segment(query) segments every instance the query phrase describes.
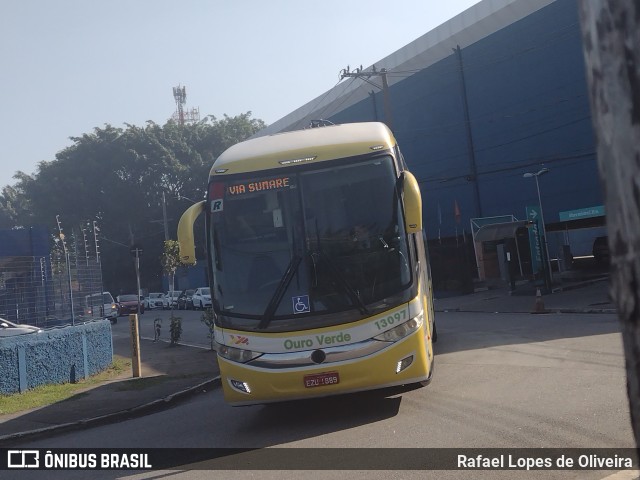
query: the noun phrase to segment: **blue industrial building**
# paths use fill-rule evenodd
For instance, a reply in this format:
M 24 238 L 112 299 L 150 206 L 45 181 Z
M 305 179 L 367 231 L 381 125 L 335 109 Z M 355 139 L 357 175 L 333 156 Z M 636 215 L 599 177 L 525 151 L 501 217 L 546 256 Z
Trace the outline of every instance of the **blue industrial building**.
M 496 254 L 496 244 L 520 236 L 519 245 L 529 243 L 522 221 L 527 220 L 532 208 L 539 205 L 535 179 L 539 181 L 540 195 L 548 237 L 548 247 L 551 259 L 591 252 L 592 238 L 604 234 L 603 194 L 599 181 L 579 23 L 577 0 L 484 0 L 394 53 L 346 79 L 332 89 L 269 126 L 259 135 L 304 128 L 314 119 L 327 119 L 334 123 L 380 120 L 391 126 L 410 168 L 418 180 L 422 189 L 425 229 L 432 244 L 471 243 L 480 225 L 493 222 L 488 217 L 513 220 L 512 229 L 496 229 L 482 240 L 492 240 L 486 245 L 476 243 L 474 256 L 479 259 Z M 382 86 L 382 69 L 386 70 L 390 116 L 385 109 Z M 531 272 L 531 254 L 520 251 L 525 267 L 522 273 Z M 500 275 L 497 268 L 481 268 L 480 276 Z M 522 175 L 549 169 L 536 178 Z

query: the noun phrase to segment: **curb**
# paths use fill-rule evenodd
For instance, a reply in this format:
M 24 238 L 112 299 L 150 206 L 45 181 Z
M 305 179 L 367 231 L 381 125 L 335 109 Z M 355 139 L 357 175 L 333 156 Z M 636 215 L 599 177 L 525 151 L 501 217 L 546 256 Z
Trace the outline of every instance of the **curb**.
M 437 307 L 438 300 L 436 297 L 434 311 L 440 313 L 458 312 L 473 313 L 491 313 L 495 314 L 502 313 L 525 314 L 559 314 L 563 313 L 568 314 L 618 314 L 617 309 L 609 306 L 606 308 L 594 308 L 593 306 L 581 307 L 565 307 L 547 308 L 542 312 L 534 312 L 528 308 L 524 309 L 506 309 L 502 310 L 496 305 L 496 310 L 476 305 L 488 300 L 496 300 L 501 298 L 501 295 L 493 295 L 485 298 L 471 299 L 465 303 L 477 304 L 469 307 L 462 306 L 442 307 Z M 567 291 L 574 290 L 609 280 L 610 276 L 602 276 L 578 282 L 567 284 L 554 289 L 554 293 L 561 293 Z M 535 297 L 535 295 L 527 295 L 523 297 Z M 451 300 L 450 304 L 456 304 Z
M 551 308 L 547 309 L 543 312 L 534 312 L 527 310 L 505 310 L 497 311 L 474 309 L 464 309 L 464 307 L 455 307 L 457 308 L 441 309 L 435 309 L 435 313 L 476 313 L 499 314 L 581 314 L 617 314 L 617 309 L 569 308 Z
M 564 291 L 568 291 L 581 288 L 587 286 L 604 281 L 610 280 L 610 276 L 606 276 L 598 277 L 592 279 L 584 280 L 580 282 L 573 283 L 558 287 L 560 292 Z
M 83 428 L 107 424 L 127 419 L 143 416 L 172 407 L 201 391 L 216 387 L 220 385 L 220 375 L 212 379 L 204 381 L 199 384 L 147 403 L 130 408 L 95 417 L 80 420 L 64 424 L 51 426 L 33 430 L 0 436 L 0 446 L 10 441 L 39 438 L 68 431 L 77 430 Z

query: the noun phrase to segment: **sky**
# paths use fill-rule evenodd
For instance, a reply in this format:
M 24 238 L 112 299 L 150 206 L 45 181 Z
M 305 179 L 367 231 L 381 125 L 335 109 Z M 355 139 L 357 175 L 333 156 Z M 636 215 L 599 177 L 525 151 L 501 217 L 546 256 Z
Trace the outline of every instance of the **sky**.
M 335 86 L 344 67 L 370 66 L 473 5 L 479 0 L 327 0 L 312 2 L 296 0 L 2 0 L 0 7 L 0 90 L 3 94 L 1 113 L 0 188 L 16 183 L 12 176 L 18 171 L 34 174 L 40 161 L 54 161 L 56 153 L 73 144 L 69 137 L 79 137 L 107 124 L 126 128 L 126 124 L 143 126 L 148 120 L 163 125 L 176 109 L 172 88 L 179 85 L 186 87 L 186 109 L 199 108 L 201 118 L 211 114 L 217 118 L 249 112 L 269 125 Z

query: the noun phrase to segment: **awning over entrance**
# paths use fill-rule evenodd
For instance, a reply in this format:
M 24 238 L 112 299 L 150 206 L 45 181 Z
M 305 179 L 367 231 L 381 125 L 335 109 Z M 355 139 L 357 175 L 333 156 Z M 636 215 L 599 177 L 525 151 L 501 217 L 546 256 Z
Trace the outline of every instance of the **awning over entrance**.
M 517 229 L 524 227 L 532 223 L 529 221 L 513 221 L 515 222 L 498 223 L 481 226 L 476 233 L 474 237 L 476 242 L 496 241 L 505 239 L 506 238 L 515 238 Z

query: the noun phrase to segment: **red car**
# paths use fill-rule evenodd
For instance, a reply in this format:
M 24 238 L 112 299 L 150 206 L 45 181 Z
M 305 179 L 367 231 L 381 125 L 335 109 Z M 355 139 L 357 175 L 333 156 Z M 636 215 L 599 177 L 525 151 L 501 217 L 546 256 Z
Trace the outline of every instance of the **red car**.
M 141 297 L 139 302 L 137 295 L 133 294 L 126 294 L 117 296 L 117 302 L 119 306 L 119 316 L 123 316 L 134 313 L 138 313 L 138 304 L 140 308 L 140 314 L 144 314 L 144 299 L 145 298 Z

